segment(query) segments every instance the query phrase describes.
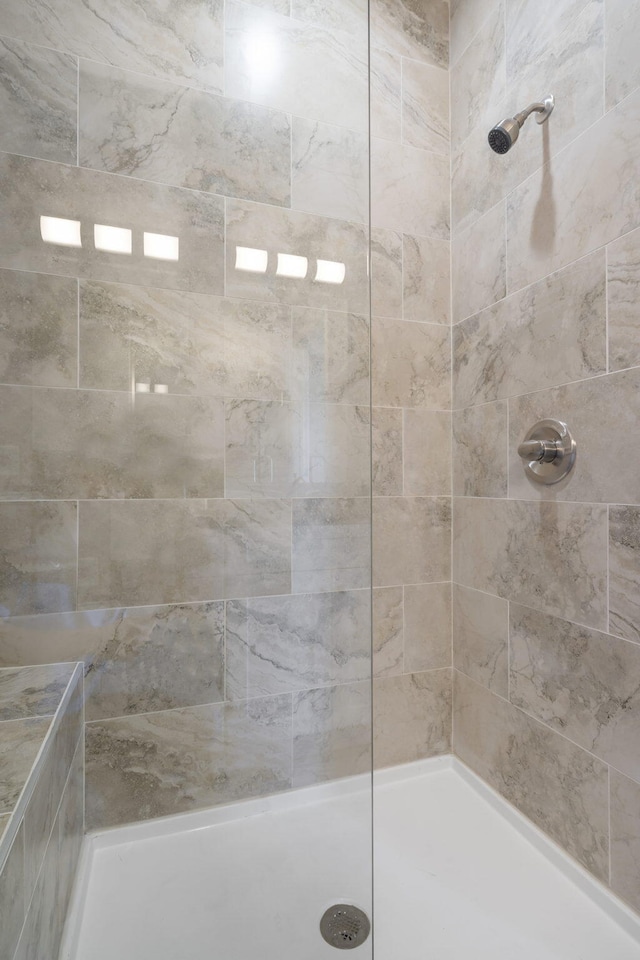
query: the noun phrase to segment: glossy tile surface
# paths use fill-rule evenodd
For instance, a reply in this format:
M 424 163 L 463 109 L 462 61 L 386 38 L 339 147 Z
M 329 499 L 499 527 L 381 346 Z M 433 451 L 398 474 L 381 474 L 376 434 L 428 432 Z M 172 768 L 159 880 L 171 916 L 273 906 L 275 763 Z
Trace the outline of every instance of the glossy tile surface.
M 445 669 L 394 677 L 375 679 L 374 684 L 374 759 L 376 768 L 402 763 L 449 752 L 451 735 L 451 670 Z
M 68 664 L 19 667 L 12 669 L 0 669 L 0 721 L 53 715 L 58 707 L 73 671 L 73 666 Z
M 0 752 L 2 761 L 3 777 L 0 789 L 0 812 L 4 813 L 12 811 L 23 788 L 39 750 L 45 737 L 51 721 L 51 717 L 38 717 L 34 718 L 7 720 L 3 721 L 0 727 Z
M 508 605 L 506 600 L 454 583 L 452 600 L 453 634 L 453 662 L 456 669 L 506 699 L 508 692 L 509 630 Z

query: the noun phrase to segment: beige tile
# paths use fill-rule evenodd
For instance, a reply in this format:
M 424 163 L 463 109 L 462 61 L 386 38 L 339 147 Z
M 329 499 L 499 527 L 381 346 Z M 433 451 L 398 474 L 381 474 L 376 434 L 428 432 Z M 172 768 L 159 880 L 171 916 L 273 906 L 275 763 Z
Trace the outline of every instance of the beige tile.
M 0 504 L 0 525 L 3 531 L 0 549 L 0 581 L 4 616 L 57 612 L 76 609 L 77 535 L 77 508 L 75 503 L 66 502 L 54 503 L 7 503 Z
M 371 674 L 370 601 L 369 590 L 263 598 L 228 602 L 226 606 L 226 699 L 240 700 L 369 679 Z
M 608 770 L 604 764 L 547 727 L 528 717 L 515 707 L 456 671 L 454 701 L 455 754 L 599 879 L 605 881 L 608 876 L 609 839 L 607 817 Z
M 371 686 L 369 681 L 304 691 L 293 696 L 293 787 L 298 788 L 353 775 L 365 773 L 371 770 L 372 744 L 371 717 Z
M 611 505 L 609 512 L 609 631 L 626 639 L 640 643 L 640 507 L 624 506 Z
M 402 138 L 404 143 L 412 146 L 449 156 L 449 74 L 446 69 L 428 65 L 407 59 L 402 59 Z
M 3 84 L 0 93 L 0 150 L 65 163 L 76 163 L 77 153 L 76 117 L 77 113 L 77 62 L 75 58 L 52 50 L 6 39 L 0 41 L 0 66 L 3 76 Z
M 460 498 L 455 505 L 453 551 L 454 579 L 462 584 L 523 604 L 602 629 L 606 629 L 606 598 L 607 522 L 606 507 L 591 504 L 551 503 Z
M 4 814 L 12 812 L 30 773 L 34 762 L 46 735 L 51 722 L 51 717 L 37 717 L 24 719 L 4 720 L 0 726 L 0 758 L 2 762 L 3 778 L 0 787 L 0 813 Z
M 484 117 L 488 105 L 500 103 L 504 97 L 506 80 L 504 22 L 504 9 L 501 3 L 487 18 L 451 70 L 451 135 L 453 145 L 460 145 L 468 136 L 480 117 Z
M 620 236 L 636 226 L 640 215 L 640 198 L 636 189 L 637 151 L 640 138 L 640 92 L 635 92 L 582 134 L 541 170 L 535 174 L 509 196 L 507 222 L 508 290 L 515 290 L 540 278 Z M 611 150 L 611 142 L 616 142 L 619 149 Z M 623 139 L 618 135 L 621 130 L 626 131 Z
M 403 261 L 403 238 L 398 232 L 373 227 L 370 231 L 371 239 L 371 310 L 376 316 L 391 317 L 402 317 L 404 272 Z
M 640 412 L 640 370 L 634 369 L 516 398 L 509 402 L 509 496 L 519 498 L 626 503 L 640 502 L 640 479 L 634 458 L 628 458 L 629 438 L 635 432 Z M 551 416 L 567 423 L 577 446 L 576 463 L 570 474 L 558 484 L 545 487 L 528 480 L 517 452 L 518 445 L 524 438 L 529 428 L 539 420 Z M 606 447 L 607 453 L 604 458 L 601 453 Z
M 226 500 L 148 501 L 128 501 L 80 502 L 79 585 L 78 605 L 82 609 L 179 602 L 286 593 L 290 586 L 290 504 L 280 500 L 238 501 Z
M 135 283 L 205 293 L 223 293 L 223 198 L 197 192 L 59 164 L 8 155 L 0 155 L 0 266 L 67 276 Z M 81 247 L 42 241 L 39 221 L 44 210 L 49 217 L 75 220 L 81 223 Z M 94 249 L 94 224 L 109 225 L 132 230 L 132 253 L 128 255 Z M 179 242 L 179 260 L 156 259 L 143 254 L 143 232 L 177 237 Z
M 404 444 L 404 495 L 409 496 L 448 496 L 451 492 L 451 414 L 447 412 L 416 409 L 404 409 L 403 414 Z
M 43 275 L 2 270 L 0 276 L 0 382 L 54 387 L 77 386 L 77 312 L 77 284 L 75 280 Z
M 446 68 L 448 64 L 448 48 L 449 8 L 447 0 L 434 0 L 427 5 L 417 0 L 373 0 L 370 11 L 371 23 L 371 35 L 373 44 L 384 48 L 399 55 Z
M 30 960 L 41 957 L 54 957 L 58 955 L 62 936 L 64 918 L 61 908 L 61 884 L 58 835 L 56 829 L 48 844 L 39 875 L 31 889 L 33 893 L 15 957 L 21 960 Z
M 372 488 L 374 496 L 401 496 L 403 492 L 403 411 L 399 409 L 378 407 L 372 409 Z
M 609 370 L 622 369 L 640 364 L 640 322 L 638 318 L 638 305 L 640 301 L 640 230 L 635 230 L 609 245 L 607 249 L 607 291 L 609 350 Z
M 3 920 L 0 930 L 0 952 L 3 957 L 13 958 L 18 942 L 24 920 L 26 908 L 24 886 L 24 832 L 21 826 L 18 832 L 0 873 L 0 910 Z
M 507 496 L 507 441 L 508 406 L 505 400 L 454 411 L 452 419 L 453 423 L 453 495 L 462 496 L 501 497 Z
M 640 85 L 640 69 L 637 56 L 637 51 L 640 40 L 640 12 L 636 6 L 623 0 L 607 0 L 605 7 L 605 31 L 606 41 L 605 64 L 606 106 L 609 109 L 626 97 Z
M 307 20 L 334 29 L 345 29 L 350 31 L 357 42 L 366 42 L 366 36 L 368 28 L 368 11 L 367 0 L 291 0 L 291 16 L 296 19 Z M 283 0 L 279 0 L 279 4 L 283 5 Z
M 446 498 L 417 498 L 386 497 L 373 499 L 374 586 L 448 581 L 450 575 L 450 545 L 451 513 L 450 500 Z
M 281 791 L 291 787 L 291 698 L 286 695 L 243 702 L 210 705 L 95 722 L 87 725 L 86 808 L 87 829 L 94 829 L 188 811 Z
M 374 763 L 376 768 L 411 762 L 428 757 L 441 755 L 449 752 L 451 748 L 451 669 L 444 669 L 375 680 L 373 688 L 374 724 Z
M 379 47 L 371 46 L 370 53 L 371 136 L 398 142 L 401 142 L 401 57 Z
M 369 176 L 368 171 L 368 142 L 365 134 L 330 124 L 294 117 L 292 129 L 292 164 L 291 207 L 311 213 L 365 223 L 368 219 Z
M 393 587 L 377 588 L 372 592 L 373 602 L 373 673 L 375 677 L 395 676 L 403 673 L 404 653 L 403 587 Z
M 450 0 L 451 65 L 455 64 L 463 52 L 481 27 L 484 22 L 498 5 L 499 0 Z
M 445 156 L 380 139 L 373 139 L 371 145 L 371 222 L 374 227 L 415 235 L 424 235 L 443 240 L 449 239 L 449 159 Z
M 508 648 L 509 630 L 507 601 L 454 583 L 453 590 L 453 660 L 455 668 L 500 696 L 508 697 Z
M 451 584 L 446 583 L 408 585 L 404 587 L 404 673 L 417 673 L 451 666 L 452 657 L 451 646 L 452 625 L 451 620 Z
M 293 529 L 292 536 L 292 593 L 309 593 L 367 588 L 371 585 L 371 506 L 368 497 L 353 499 L 320 499 L 292 500 Z
M 450 246 L 448 241 L 424 237 L 405 235 L 403 239 L 403 311 L 402 315 L 405 320 L 446 324 L 451 323 L 450 290 Z
M 57 898 L 61 917 L 66 917 L 80 856 L 84 834 L 84 741 L 82 737 L 77 746 L 58 814 L 59 850 Z
M 610 882 L 612 890 L 637 911 L 640 907 L 640 825 L 638 813 L 640 809 L 640 785 L 612 769 L 610 773 L 611 802 L 611 875 Z
M 472 315 L 504 298 L 506 294 L 506 237 L 505 204 L 501 202 L 465 230 L 455 235 L 452 244 L 452 314 L 454 323 Z
M 454 403 L 461 406 L 507 397 L 602 373 L 606 370 L 606 320 L 604 251 L 599 251 L 517 293 L 453 327 Z
M 365 315 L 336 313 L 332 311 L 297 307 L 292 309 L 292 342 L 293 366 L 292 389 L 296 398 L 305 400 L 368 405 L 369 400 L 370 381 L 369 364 L 369 320 Z
M 288 115 L 261 106 L 219 97 L 205 92 L 83 60 L 80 65 L 79 136 L 79 161 L 82 166 L 113 173 L 224 195 L 288 206 L 291 199 L 290 169 L 291 149 L 291 127 Z
M 73 664 L 59 664 L 28 666 L 0 669 L 0 720 L 9 720 L 39 716 L 51 716 L 56 712 L 73 672 Z
M 372 328 L 372 369 L 374 405 L 438 409 L 447 409 L 450 404 L 450 329 L 442 325 L 418 323 L 374 317 Z

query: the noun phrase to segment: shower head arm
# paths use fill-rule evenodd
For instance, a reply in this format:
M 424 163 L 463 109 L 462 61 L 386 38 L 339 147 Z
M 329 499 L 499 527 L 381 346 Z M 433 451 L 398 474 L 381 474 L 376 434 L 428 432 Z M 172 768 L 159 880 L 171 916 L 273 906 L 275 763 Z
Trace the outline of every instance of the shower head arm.
M 532 113 L 537 113 L 536 121 L 540 124 L 544 123 L 548 118 L 553 110 L 554 106 L 554 100 L 553 96 L 547 96 L 543 102 L 536 102 L 529 105 L 522 111 L 516 114 L 514 118 L 517 122 L 520 128 Z

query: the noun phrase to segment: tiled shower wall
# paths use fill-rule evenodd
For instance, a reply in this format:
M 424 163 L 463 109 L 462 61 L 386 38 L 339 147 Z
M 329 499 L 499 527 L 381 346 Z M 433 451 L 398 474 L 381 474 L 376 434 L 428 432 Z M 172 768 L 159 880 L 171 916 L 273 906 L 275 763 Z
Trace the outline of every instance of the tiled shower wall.
M 106 20 L 82 0 L 5 0 L 0 11 L 0 430 L 2 500 L 0 506 L 1 666 L 84 659 L 87 666 L 87 827 L 93 828 L 305 785 L 370 768 L 370 539 L 367 5 L 293 0 L 141 3 L 115 0 Z M 81 245 L 42 242 L 40 216 L 78 221 Z M 236 245 L 268 251 L 267 273 L 240 273 L 234 268 Z M 130 253 L 98 248 L 95 224 L 131 231 Z M 144 233 L 179 238 L 179 259 L 154 259 L 144 245 Z M 309 258 L 306 279 L 277 276 L 277 253 Z M 317 259 L 346 264 L 345 281 L 337 286 L 314 281 Z
M 640 417 L 640 85 L 640 4 L 623 0 L 454 0 L 451 12 L 452 170 L 454 589 L 454 746 L 456 753 L 616 893 L 640 910 L 640 479 L 637 442 Z M 535 487 L 525 476 L 515 449 L 531 424 L 549 416 L 566 421 L 578 442 L 578 457 L 573 473 L 556 487 Z M 492 124 L 550 93 L 556 95 L 556 111 L 541 129 L 530 119 L 512 153 L 497 157 L 485 144 Z

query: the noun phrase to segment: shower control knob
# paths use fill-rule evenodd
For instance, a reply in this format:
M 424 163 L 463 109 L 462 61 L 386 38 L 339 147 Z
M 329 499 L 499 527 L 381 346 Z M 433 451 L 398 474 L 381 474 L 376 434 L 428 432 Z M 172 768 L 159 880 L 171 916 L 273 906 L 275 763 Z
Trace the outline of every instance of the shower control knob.
M 557 420 L 548 419 L 539 421 L 528 432 L 522 443 L 518 447 L 518 454 L 524 462 L 525 473 L 534 482 L 544 484 L 554 484 L 563 479 L 573 467 L 576 457 L 576 444 L 570 433 L 566 424 Z

